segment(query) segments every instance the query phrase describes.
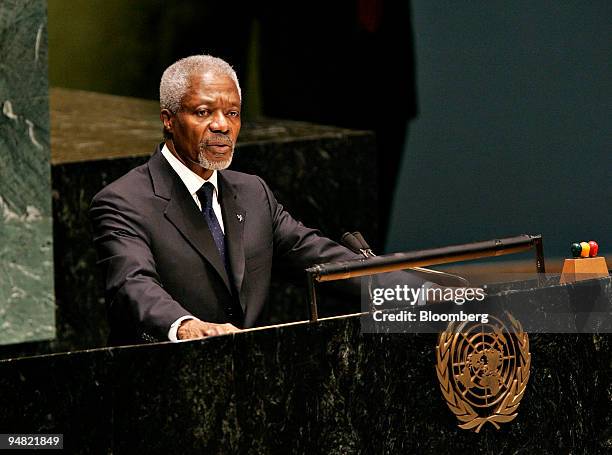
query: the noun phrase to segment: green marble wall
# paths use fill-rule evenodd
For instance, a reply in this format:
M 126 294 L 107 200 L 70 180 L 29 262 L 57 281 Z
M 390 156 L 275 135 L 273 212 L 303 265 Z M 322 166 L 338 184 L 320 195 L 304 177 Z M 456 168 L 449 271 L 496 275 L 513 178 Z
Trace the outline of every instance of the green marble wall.
M 55 315 L 53 285 L 52 234 L 50 172 L 49 110 L 48 105 L 46 0 L 1 0 L 0 5 L 0 258 L 0 345 L 54 338 L 55 334 Z

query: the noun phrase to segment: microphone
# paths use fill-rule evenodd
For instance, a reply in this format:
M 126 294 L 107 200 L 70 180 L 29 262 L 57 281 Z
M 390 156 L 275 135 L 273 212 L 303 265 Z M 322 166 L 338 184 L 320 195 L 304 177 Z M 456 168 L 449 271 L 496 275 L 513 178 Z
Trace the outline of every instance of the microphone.
M 351 232 L 345 232 L 341 238 L 341 243 L 355 253 L 360 254 L 366 259 L 375 256 L 367 243 L 363 237 L 359 232 L 349 233 Z M 373 303 L 372 282 L 372 276 L 368 276 L 369 309 L 371 312 L 375 311 L 375 307 Z
M 445 286 L 460 287 L 469 287 L 469 281 L 463 277 L 440 271 L 418 267 L 415 267 L 407 269 L 420 276 L 425 280 Z M 347 232 L 342 236 L 341 241 L 343 244 L 357 254 L 362 254 L 365 258 L 376 257 L 368 244 L 360 232 L 355 232 L 351 233 Z
M 367 253 L 368 257 L 372 257 L 376 256 L 373 252 L 368 244 L 360 232 L 353 232 L 353 236 L 358 240 L 361 245 L 361 248 Z
M 363 257 L 368 257 L 362 249 L 362 244 L 351 232 L 347 232 L 342 235 L 341 239 L 341 243 L 356 254 L 361 254 L 365 256 Z

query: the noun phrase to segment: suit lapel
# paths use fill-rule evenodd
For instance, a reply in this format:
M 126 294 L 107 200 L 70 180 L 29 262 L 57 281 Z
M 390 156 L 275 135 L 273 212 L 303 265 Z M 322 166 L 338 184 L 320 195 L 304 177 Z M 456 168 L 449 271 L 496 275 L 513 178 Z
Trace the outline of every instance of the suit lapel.
M 219 171 L 218 176 L 220 199 L 220 203 L 222 211 L 226 238 L 226 247 L 229 253 L 229 259 L 235 286 L 239 296 L 244 276 L 245 266 L 245 259 L 243 241 L 244 224 L 246 219 L 246 210 L 240 205 L 238 196 L 233 187 L 227 180 L 223 173 Z M 244 312 L 246 305 L 244 299 L 239 300 Z
M 178 229 L 189 244 L 195 249 L 209 262 L 219 275 L 231 294 L 231 286 L 222 260 L 217 249 L 205 219 L 194 202 L 186 187 L 160 152 L 160 146 L 149 162 L 149 168 L 153 183 L 155 194 L 160 197 L 169 200 L 164 213 L 169 221 Z

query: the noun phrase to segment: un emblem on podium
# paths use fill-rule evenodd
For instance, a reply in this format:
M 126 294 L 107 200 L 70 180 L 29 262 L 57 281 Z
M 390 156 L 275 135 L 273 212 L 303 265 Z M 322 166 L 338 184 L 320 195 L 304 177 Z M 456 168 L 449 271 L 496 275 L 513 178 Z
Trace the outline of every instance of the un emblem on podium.
M 460 428 L 477 432 L 488 422 L 500 429 L 500 424 L 512 421 L 517 415 L 517 409 L 524 395 L 530 372 L 531 354 L 530 356 L 528 334 L 523 331 L 519 322 L 507 313 L 511 331 L 498 319 L 490 316 L 488 324 L 451 323 L 446 330 L 439 335 L 436 350 L 437 363 L 436 368 L 441 390 L 448 406 L 458 419 Z

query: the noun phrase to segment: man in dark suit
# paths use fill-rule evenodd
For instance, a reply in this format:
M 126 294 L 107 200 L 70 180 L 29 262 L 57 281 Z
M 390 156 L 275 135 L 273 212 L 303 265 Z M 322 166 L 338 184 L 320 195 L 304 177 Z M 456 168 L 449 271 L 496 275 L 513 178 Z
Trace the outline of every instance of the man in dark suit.
M 293 219 L 276 200 L 267 185 L 257 176 L 225 170 L 230 164 L 240 128 L 241 93 L 235 73 L 225 61 L 209 56 L 193 56 L 178 61 L 165 71 L 160 84 L 161 119 L 164 126 L 165 142 L 158 146 L 148 163 L 135 169 L 106 187 L 93 198 L 90 213 L 94 228 L 94 239 L 106 278 L 106 295 L 110 319 L 112 344 L 196 338 L 232 332 L 257 325 L 265 303 L 269 287 L 273 257 L 291 271 L 302 274 L 304 269 L 316 263 L 359 258 L 355 254 Z

